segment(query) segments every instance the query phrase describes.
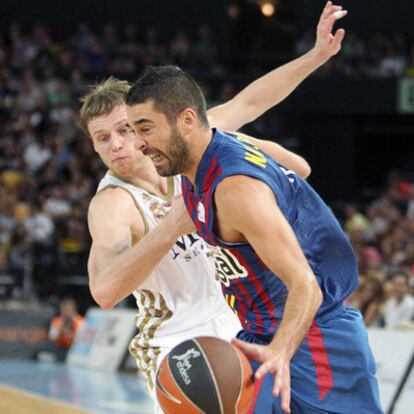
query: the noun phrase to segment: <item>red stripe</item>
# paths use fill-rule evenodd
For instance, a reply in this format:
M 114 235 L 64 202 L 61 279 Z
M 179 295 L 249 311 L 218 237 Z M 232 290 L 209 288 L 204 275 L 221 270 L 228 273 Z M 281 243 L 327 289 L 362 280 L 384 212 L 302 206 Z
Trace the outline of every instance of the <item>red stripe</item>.
M 254 394 L 253 401 L 251 405 L 247 414 L 253 414 L 257 400 L 261 390 L 265 377 L 264 375 L 261 379 L 257 380 L 255 380 L 254 385 L 255 389 Z
M 241 278 L 233 279 L 233 283 L 237 285 L 239 292 L 234 289 L 232 290 L 238 300 L 240 296 L 240 302 L 243 303 L 245 311 L 244 313 L 245 321 L 243 328 L 244 328 L 253 324 L 249 321 L 247 317 L 247 309 L 251 309 L 254 314 L 256 318 L 255 324 L 256 330 L 255 332 L 260 334 L 264 332 L 263 325 L 263 320 L 261 315 L 258 309 L 257 304 L 251 297 L 250 293 L 246 289 L 244 284 L 241 280 Z M 248 269 L 249 276 L 251 276 Z M 245 301 L 247 303 L 247 307 L 246 305 Z
M 181 184 L 182 195 L 184 196 L 186 206 L 188 211 L 191 217 L 192 210 L 194 209 L 194 200 L 193 195 L 189 188 L 187 187 L 188 183 L 184 180 L 188 180 L 184 177 L 182 177 Z
M 218 163 L 218 159 L 216 157 L 212 157 L 212 160 L 210 166 L 207 171 L 205 177 L 203 181 L 201 192 L 205 192 L 203 191 L 208 185 L 211 189 L 211 184 L 215 183 L 214 182 L 213 179 L 213 175 L 215 172 L 216 167 Z
M 306 337 L 312 356 L 315 367 L 319 392 L 319 397 L 321 401 L 333 387 L 333 376 L 329 361 L 328 353 L 323 340 L 323 336 L 320 329 L 316 323 L 316 321 L 314 321 Z
M 204 208 L 205 206 L 205 216 L 206 234 L 206 238 L 209 243 L 214 244 L 214 240 L 212 236 L 212 232 L 210 231 L 208 227 L 210 224 L 210 205 L 212 201 L 212 197 L 213 185 L 217 178 L 217 177 L 221 175 L 222 171 L 222 167 L 220 165 L 216 170 L 217 163 L 218 163 L 216 158 L 214 158 L 211 166 L 204 181 L 203 187 L 204 189 L 207 184 L 211 183 L 207 192 L 204 196 L 205 203 Z
M 245 267 L 248 273 L 248 278 L 249 282 L 253 285 L 258 295 L 262 301 L 265 305 L 269 316 L 272 321 L 271 327 L 266 327 L 266 330 L 268 330 L 276 324 L 276 322 L 273 317 L 275 313 L 275 307 L 268 293 L 263 287 L 263 285 L 247 261 L 241 253 L 235 249 L 230 249 L 232 253 L 236 256 L 242 266 L 243 265 Z M 260 318 L 257 318 L 257 322 L 259 322 L 261 327 L 265 329 L 263 319 L 259 311 L 254 312 Z M 252 303 L 255 308 L 257 308 L 256 300 L 253 300 Z M 257 331 L 257 333 L 264 333 L 264 329 L 260 330 L 262 331 Z
M 268 305 L 269 303 L 268 310 L 270 305 L 270 307 L 269 314 L 273 316 L 276 315 L 276 307 L 270 295 L 266 295 L 269 297 Z M 262 267 L 263 274 L 264 274 L 269 271 L 271 272 L 274 277 L 277 277 L 264 263 L 261 258 L 257 254 L 257 258 Z M 279 321 L 272 317 L 272 323 L 269 329 L 276 329 L 278 322 Z

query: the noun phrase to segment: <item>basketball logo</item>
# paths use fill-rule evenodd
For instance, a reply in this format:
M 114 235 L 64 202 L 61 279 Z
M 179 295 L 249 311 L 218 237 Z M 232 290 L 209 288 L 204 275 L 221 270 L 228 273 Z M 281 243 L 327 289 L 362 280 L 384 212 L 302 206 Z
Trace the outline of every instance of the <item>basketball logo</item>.
M 246 414 L 253 400 L 254 388 L 252 377 L 252 369 L 245 355 L 238 349 L 228 342 L 214 337 L 198 337 L 183 342 L 172 349 L 162 362 L 158 371 L 156 381 L 156 394 L 162 410 L 167 414 Z

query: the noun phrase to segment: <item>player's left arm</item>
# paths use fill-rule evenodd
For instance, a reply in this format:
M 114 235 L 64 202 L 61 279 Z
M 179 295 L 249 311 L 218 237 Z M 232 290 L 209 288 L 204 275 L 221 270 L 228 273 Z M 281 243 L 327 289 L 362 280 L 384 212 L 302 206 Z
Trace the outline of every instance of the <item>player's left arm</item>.
M 282 408 L 289 413 L 290 395 L 290 385 L 289 362 L 300 345 L 309 329 L 317 311 L 322 302 L 322 295 L 321 290 L 291 227 L 283 215 L 271 190 L 265 183 L 247 176 L 234 176 L 225 178 L 218 186 L 215 195 L 216 208 L 219 223 L 223 223 L 234 234 L 239 234 L 241 240 L 247 240 L 266 265 L 281 279 L 286 286 L 288 291 L 283 317 L 278 329 L 277 333 L 271 343 L 267 346 L 249 344 L 235 340 L 236 345 L 263 363 L 256 373 L 257 378 L 271 371 L 275 376 L 274 394 L 281 392 Z
M 237 130 L 247 123 L 252 122 L 268 110 L 282 101 L 294 91 L 301 82 L 333 56 L 339 52 L 345 33 L 343 29 L 339 29 L 333 34 L 333 27 L 337 19 L 345 16 L 347 12 L 342 10 L 341 6 L 334 5 L 329 1 L 326 5 L 320 17 L 316 32 L 316 39 L 315 46 L 308 52 L 296 59 L 275 69 L 251 83 L 231 100 L 225 103 L 210 109 L 208 113 L 211 126 L 224 130 Z

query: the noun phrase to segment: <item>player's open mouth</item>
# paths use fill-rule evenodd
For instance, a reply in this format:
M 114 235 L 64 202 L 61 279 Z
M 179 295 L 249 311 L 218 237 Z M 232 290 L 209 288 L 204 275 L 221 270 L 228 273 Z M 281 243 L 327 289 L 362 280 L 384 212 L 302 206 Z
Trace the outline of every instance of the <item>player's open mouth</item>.
M 156 164 L 160 163 L 165 158 L 161 155 L 159 154 L 153 155 L 150 156 L 150 157 L 153 163 Z

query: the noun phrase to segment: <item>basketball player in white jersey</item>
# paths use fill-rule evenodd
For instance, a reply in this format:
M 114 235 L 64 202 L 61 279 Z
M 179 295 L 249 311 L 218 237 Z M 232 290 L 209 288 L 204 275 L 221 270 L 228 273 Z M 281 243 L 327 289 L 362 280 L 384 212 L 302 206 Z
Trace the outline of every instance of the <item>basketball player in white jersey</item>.
M 134 148 L 139 145 L 133 132 L 128 126 L 124 96 L 129 88 L 128 83 L 111 78 L 97 86 L 85 97 L 81 113 L 81 124 L 92 141 L 95 150 L 109 170 L 99 185 L 97 193 L 91 201 L 88 217 L 88 223 L 93 241 L 88 264 L 91 294 L 102 308 L 110 308 L 131 293 L 136 297 L 138 308 L 137 322 L 138 334 L 131 343 L 130 349 L 146 379 L 152 398 L 155 374 L 162 359 L 170 349 L 185 339 L 200 335 L 217 336 L 228 340 L 235 336 L 241 326 L 223 299 L 219 285 L 215 278 L 216 273 L 232 271 L 231 266 L 238 265 L 223 261 L 216 269 L 207 247 L 190 226 L 187 236 L 179 237 L 173 225 L 169 231 L 161 233 L 157 230 L 157 223 L 167 214 L 170 200 L 180 193 L 179 176 L 169 180 L 158 176 L 151 160 Z M 318 38 L 313 50 L 300 58 L 269 73 L 252 84 L 230 101 L 209 111 L 211 125 L 227 130 L 234 130 L 251 121 L 282 100 L 304 79 L 330 57 Z M 256 144 L 287 167 L 306 177 L 311 171 L 303 159 L 274 143 L 252 139 Z M 332 13 L 338 9 L 332 6 Z

